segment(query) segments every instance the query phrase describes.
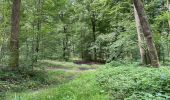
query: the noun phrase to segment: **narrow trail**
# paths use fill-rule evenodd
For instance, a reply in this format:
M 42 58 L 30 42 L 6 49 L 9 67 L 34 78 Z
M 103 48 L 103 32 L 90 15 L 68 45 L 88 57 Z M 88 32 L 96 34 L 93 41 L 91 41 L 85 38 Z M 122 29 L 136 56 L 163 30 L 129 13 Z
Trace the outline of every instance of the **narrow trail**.
M 55 61 L 43 60 L 43 62 L 51 64 L 51 66 L 46 67 L 46 70 L 49 71 L 57 71 L 72 72 L 77 72 L 92 71 L 96 71 L 94 70 L 98 69 L 99 66 L 103 64 L 101 63 L 96 62 L 84 61 L 80 61 L 66 62 L 59 62 Z
M 71 72 L 78 72 L 91 71 L 95 71 L 97 69 L 95 68 L 80 68 L 76 69 L 62 68 L 53 67 L 49 67 L 45 70 L 52 71 L 58 71 Z
M 72 73 L 83 74 L 84 72 L 91 71 L 95 71 L 99 68 L 93 68 L 79 67 L 82 65 L 78 64 L 76 64 L 74 65 L 78 67 L 74 68 L 64 67 L 52 66 L 54 67 L 48 67 L 44 70 L 51 71 L 64 71 L 66 73 Z M 66 77 L 64 78 L 66 78 L 70 81 L 71 81 L 77 78 L 77 75 L 70 75 Z M 48 88 L 45 88 L 33 91 L 32 93 L 34 94 L 38 94 L 39 92 L 44 91 L 50 87 L 46 87 Z M 88 66 L 92 66 L 87 64 L 86 64 Z M 54 63 L 56 62 L 51 62 Z

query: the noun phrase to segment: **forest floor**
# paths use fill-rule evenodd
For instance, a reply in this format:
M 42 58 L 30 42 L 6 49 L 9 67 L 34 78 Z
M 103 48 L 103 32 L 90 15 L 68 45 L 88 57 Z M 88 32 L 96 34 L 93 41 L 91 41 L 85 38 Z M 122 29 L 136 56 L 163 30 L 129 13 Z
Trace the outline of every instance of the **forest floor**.
M 83 67 L 80 65 L 74 64 L 76 65 L 73 65 L 77 67 L 73 67 L 65 66 L 66 67 L 58 66 L 52 66 L 45 68 L 45 70 L 51 72 L 51 71 L 55 72 L 59 72 L 61 71 L 69 74 L 68 75 L 68 76 L 64 78 L 68 78 L 65 80 L 68 80 L 68 82 L 73 80 L 80 75 L 84 73 L 85 73 L 89 72 L 87 71 L 92 72 L 97 70 L 97 68 L 95 64 L 95 68 L 93 64 L 90 64 L 90 66 L 85 64 L 83 66 L 85 67 Z M 31 94 L 37 94 L 47 90 L 48 88 L 52 88 L 55 86 L 51 86 L 49 87 L 43 88 L 38 90 L 32 91 L 31 90 Z M 51 63 L 55 64 L 53 63 L 59 64 L 55 61 L 46 61 L 48 60 L 44 61 L 45 62 Z M 57 74 L 56 77 L 58 77 Z M 60 83 L 59 85 L 61 85 Z M 67 63 L 68 65 L 68 62 Z
M 39 79 L 46 79 L 47 83 L 49 82 L 48 86 L 45 87 L 43 86 L 36 89 L 35 88 L 37 84 L 33 81 L 34 84 L 30 84 L 33 88 L 18 92 L 19 91 L 15 91 L 7 92 L 2 100 L 170 100 L 170 67 L 166 66 L 161 66 L 161 68 L 156 68 L 141 66 L 136 62 L 132 63 L 127 63 L 115 61 L 105 65 L 102 65 L 94 63 L 83 63 L 67 62 L 63 62 L 47 60 L 42 60 L 44 61 L 39 61 L 39 65 L 44 68 L 48 76 L 46 77 L 44 75 L 36 77 Z M 44 81 L 39 84 L 37 85 L 43 84 Z M 20 83 L 19 86 L 23 86 Z M 40 81 L 35 81 L 38 82 Z M 24 85 L 27 86 L 29 85 Z
M 83 63 L 83 61 L 80 65 L 80 63 L 70 62 L 52 61 L 53 60 L 40 60 L 36 66 L 40 66 L 38 67 L 42 69 L 48 74 L 47 78 L 48 76 L 47 84 L 40 86 L 40 87 L 36 85 L 41 84 L 41 82 L 37 84 L 37 82 L 27 83 L 26 82 L 26 87 L 32 87 L 30 88 L 24 88 L 24 90 L 18 91 L 9 91 L 5 93 L 5 96 L 2 96 L 2 99 L 9 100 L 28 100 L 26 99 L 20 99 L 20 95 L 26 93 L 26 94 L 35 95 L 45 91 L 48 89 L 52 89 L 52 88 L 60 86 L 60 85 L 68 83 L 73 80 L 81 76 L 82 74 L 87 73 L 92 73 L 96 71 L 101 65 L 101 64 L 93 62 L 87 62 Z M 46 77 L 44 75 L 40 76 L 37 76 L 37 78 L 40 78 L 40 81 L 42 77 Z M 22 84 L 17 84 L 17 86 L 24 85 Z M 13 90 L 13 88 L 10 89 Z M 28 81 L 30 81 L 29 79 Z M 43 82 L 42 84 L 44 84 Z M 32 100 L 31 98 L 30 100 Z

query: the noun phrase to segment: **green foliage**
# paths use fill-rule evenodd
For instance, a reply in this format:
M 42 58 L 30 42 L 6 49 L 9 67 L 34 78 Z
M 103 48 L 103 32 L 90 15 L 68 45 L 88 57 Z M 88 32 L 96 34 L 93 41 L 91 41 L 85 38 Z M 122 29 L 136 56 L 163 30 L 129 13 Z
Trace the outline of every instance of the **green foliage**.
M 20 73 L 16 72 L 17 73 L 6 71 L 0 71 L 0 97 L 4 97 L 5 93 L 10 92 L 16 92 L 16 93 L 24 91 L 33 90 L 37 90 L 41 88 L 47 87 L 47 86 L 60 84 L 69 80 L 67 77 L 69 77 L 71 75 L 75 76 L 74 75 L 73 73 L 66 73 L 62 71 L 47 71 L 39 70 L 36 70 L 32 71 L 25 71 Z
M 82 75 L 78 78 L 77 79 L 65 84 L 58 86 L 47 89 L 40 91 L 37 92 L 39 93 L 29 93 L 15 94 L 11 96 L 8 96 L 7 100 L 16 100 L 14 99 L 19 98 L 23 100 L 33 100 L 31 99 L 38 100 L 97 100 L 107 100 L 107 96 L 105 95 L 100 94 L 100 89 L 96 83 L 95 78 L 95 73 L 93 72 L 88 72 Z
M 130 64 L 123 61 L 116 62 L 116 61 L 102 67 L 96 72 L 86 72 L 82 75 L 70 82 L 59 85 L 49 88 L 38 91 L 33 92 L 19 93 L 10 95 L 5 99 L 10 100 L 14 100 L 17 98 L 19 98 L 23 100 L 33 100 L 31 99 L 40 100 L 93 100 L 113 100 L 117 99 L 132 100 L 165 100 L 169 99 L 170 91 L 170 78 L 169 67 L 163 67 L 159 69 L 139 67 L 138 68 L 136 64 Z M 51 71 L 48 73 L 52 76 L 59 75 L 59 76 L 64 73 L 63 72 L 59 72 Z
M 72 62 L 64 62 L 45 60 L 41 60 L 43 61 L 38 61 L 38 62 L 34 70 L 27 68 L 22 69 L 21 67 L 19 72 L 15 72 L 2 69 L 1 71 L 0 69 L 0 96 L 1 96 L 5 95 L 6 92 L 13 92 L 11 93 L 17 92 L 15 93 L 31 90 L 38 90 L 41 88 L 48 87 L 52 85 L 57 85 L 65 83 L 73 79 L 80 74 L 82 74 L 78 72 L 81 72 L 81 69 L 92 69 L 97 68 L 100 66 L 98 65 L 86 65 L 82 64 L 82 65 L 75 64 Z M 46 70 L 41 70 L 44 69 Z
M 119 66 L 128 65 L 126 66 L 130 65 L 131 62 L 130 62 L 123 60 L 119 60 L 115 61 L 112 61 L 106 64 L 106 66 L 121 67 Z
M 94 60 L 94 53 L 96 53 L 97 60 L 111 62 L 109 61 L 123 59 L 131 61 L 137 61 L 140 56 L 137 44 L 137 36 L 133 13 L 134 13 L 131 0 L 70 0 L 57 0 L 59 1 L 51 0 L 33 0 L 35 1 L 29 0 L 25 1 L 22 1 L 21 12 L 19 40 L 20 40 L 19 46 L 20 50 L 20 67 L 29 68 L 33 67 L 37 62 L 36 60 L 46 59 L 61 60 L 69 60 L 75 57 L 80 58 L 84 60 Z M 145 0 L 144 3 L 147 15 L 148 15 L 149 21 L 152 27 L 154 39 L 160 58 L 165 63 L 169 55 L 169 28 L 168 22 L 169 18 L 169 13 L 165 5 L 167 0 L 151 0 L 147 1 Z M 11 8 L 10 1 L 3 0 L 0 4 L 0 19 L 1 17 L 0 26 L 0 58 L 2 66 L 7 66 L 8 62 L 9 51 L 8 47 L 9 42 L 10 24 Z M 95 21 L 95 39 L 94 41 L 93 27 L 92 22 Z M 96 52 L 93 51 L 96 49 Z
M 106 66 L 106 67 L 101 69 L 99 73 L 97 75 L 97 80 L 99 84 L 103 89 L 103 92 L 109 95 L 111 99 L 125 99 L 130 100 L 135 99 L 153 99 L 151 100 L 156 99 L 165 100 L 170 99 L 169 95 L 170 91 L 169 92 L 170 81 L 169 79 L 170 75 L 169 68 L 162 68 L 158 69 L 148 68 L 138 67 L 134 67 L 134 65 L 130 65 L 124 66 L 126 65 L 121 65 L 118 67 L 113 68 L 113 66 Z
M 139 61 L 140 56 L 137 44 L 137 35 L 134 18 L 134 14 L 132 0 L 22 0 L 20 23 L 19 43 L 20 59 L 18 68 L 20 72 L 13 72 L 0 70 L 0 95 L 4 95 L 5 92 L 18 92 L 30 90 L 36 90 L 43 87 L 54 85 L 63 84 L 46 90 L 38 91 L 34 93 L 17 93 L 9 99 L 20 100 L 21 99 L 32 100 L 32 99 L 39 100 L 97 100 L 118 99 L 137 100 L 144 99 L 159 100 L 170 99 L 170 79 L 169 68 L 163 68 L 157 69 L 137 67 L 138 62 L 132 65 L 133 62 Z M 169 23 L 170 15 L 166 6 L 166 0 L 142 0 L 153 32 L 153 36 L 160 60 L 165 64 L 168 65 L 170 61 L 170 40 Z M 11 22 L 10 18 L 11 14 L 11 0 L 0 0 L 0 66 L 7 68 L 9 57 L 9 45 Z M 101 65 L 77 65 L 72 62 L 65 62 L 62 60 L 71 61 L 73 57 L 81 60 L 94 60 L 108 62 L 105 67 L 100 69 L 97 73 L 91 72 L 87 73 L 68 83 L 62 84 L 71 80 L 79 73 L 70 72 L 66 73 L 63 71 L 56 70 L 61 68 L 75 70 L 97 68 Z M 98 59 L 94 59 L 95 54 Z M 51 59 L 56 61 L 53 61 L 44 59 Z M 41 69 L 48 69 L 46 71 Z

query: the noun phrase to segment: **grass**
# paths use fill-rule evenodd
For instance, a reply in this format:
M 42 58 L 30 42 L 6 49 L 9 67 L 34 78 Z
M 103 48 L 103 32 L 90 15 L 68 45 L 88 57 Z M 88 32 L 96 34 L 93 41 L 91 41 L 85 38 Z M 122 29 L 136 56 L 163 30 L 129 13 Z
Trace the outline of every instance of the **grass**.
M 168 67 L 162 67 L 158 69 L 154 68 L 140 67 L 136 64 L 129 64 L 123 63 L 113 62 L 111 63 L 106 65 L 95 71 L 85 71 L 82 73 L 79 73 L 78 77 L 77 74 L 78 73 L 64 73 L 63 71 L 57 72 L 54 70 L 49 72 L 48 74 L 54 77 L 51 77 L 51 81 L 54 80 L 61 80 L 62 84 L 50 86 L 50 87 L 36 91 L 26 91 L 19 93 L 15 92 L 9 93 L 6 96 L 5 100 L 169 100 L 170 98 L 170 68 Z M 64 79 L 70 79 L 70 76 L 77 76 L 77 78 L 72 78 L 70 82 Z M 68 78 L 62 78 L 63 76 Z
M 56 71 L 51 70 L 45 71 L 41 70 L 43 71 L 38 70 L 40 71 L 35 71 L 30 73 L 32 74 L 28 74 L 31 72 L 27 72 L 26 74 L 15 73 L 9 72 L 0 72 L 0 100 L 3 99 L 4 99 L 4 95 L 10 93 L 21 93 L 27 91 L 35 91 L 47 88 L 69 82 L 71 80 L 75 77 L 79 75 L 79 73 L 72 72 L 58 71 L 54 70 Z
M 60 62 L 56 61 L 42 60 L 44 61 L 39 61 L 37 65 L 38 67 L 35 69 L 39 69 L 39 65 L 40 67 L 44 67 L 44 69 L 48 69 L 49 70 L 36 70 L 32 72 L 33 71 L 27 71 L 21 74 L 21 73 L 2 72 L 0 72 L 1 76 L 0 77 L 0 85 L 1 83 L 0 89 L 5 91 L 0 92 L 1 96 L 0 100 L 1 99 L 7 99 L 12 100 L 14 97 L 14 100 L 18 100 L 17 98 L 23 97 L 20 94 L 26 95 L 24 93 L 32 95 L 37 95 L 42 92 L 47 91 L 46 93 L 49 91 L 47 90 L 52 91 L 54 87 L 55 89 L 57 86 L 57 89 L 59 85 L 67 83 L 77 77 L 81 74 L 77 69 L 82 68 L 96 68 L 96 66 L 98 67 L 99 65 L 93 65 L 95 66 L 87 65 L 79 65 L 69 62 Z M 2 78 L 6 79 L 11 78 L 8 80 L 1 80 Z M 11 97 L 8 95 L 12 95 L 12 97 L 10 98 L 5 98 L 7 97 Z M 73 70 L 71 71 L 65 71 L 65 69 L 69 70 Z M 56 70 L 61 68 L 64 70 Z M 24 98 L 23 100 L 26 98 L 24 96 Z M 50 67 L 52 69 L 49 69 Z M 16 95 L 19 94 L 19 96 Z M 84 70 L 83 73 L 85 72 Z M 5 97 L 3 96 L 6 95 Z M 43 93 L 42 95 L 44 95 Z
M 59 86 L 53 87 L 49 89 L 46 89 L 37 93 L 30 93 L 15 94 L 8 96 L 9 97 L 5 99 L 8 100 L 107 100 L 107 95 L 101 94 L 100 89 L 100 88 L 97 84 L 95 79 L 95 75 L 97 75 L 93 72 L 86 72 L 78 78 L 70 82 Z
M 40 63 L 38 65 L 42 67 L 47 67 L 58 68 L 73 69 L 89 68 L 97 68 L 101 65 L 93 64 L 94 65 L 80 64 L 82 65 L 75 64 L 72 62 L 68 62 L 56 61 L 46 60 L 42 60 L 38 62 Z

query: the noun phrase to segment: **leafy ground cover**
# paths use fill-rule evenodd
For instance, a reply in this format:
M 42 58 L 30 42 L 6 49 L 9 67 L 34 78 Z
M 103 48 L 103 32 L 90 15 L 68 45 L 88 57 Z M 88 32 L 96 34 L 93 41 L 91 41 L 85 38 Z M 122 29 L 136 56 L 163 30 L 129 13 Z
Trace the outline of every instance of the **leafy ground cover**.
M 43 89 L 39 91 L 32 92 L 28 91 L 19 93 L 12 92 L 7 94 L 5 99 L 8 100 L 169 100 L 170 98 L 170 68 L 168 67 L 161 67 L 160 69 L 143 67 L 136 65 L 138 64 L 115 63 L 115 67 L 113 62 L 102 66 L 96 70 L 91 70 L 85 71 L 79 76 L 75 78 L 68 82 L 58 85 L 54 85 L 45 89 Z M 54 70 L 51 74 L 55 74 L 57 75 Z
M 8 72 L 10 73 L 4 72 L 0 72 L 0 96 L 2 97 L 8 92 L 21 92 L 31 90 L 36 91 L 40 89 L 50 87 L 48 86 L 56 85 L 60 84 L 65 83 L 71 80 L 71 77 L 69 76 L 75 77 L 76 74 L 72 72 L 66 72 L 59 70 L 61 71 L 55 71 L 49 70 L 47 71 L 40 70 L 36 71 L 31 71 L 30 73 L 28 72 L 24 74 L 16 73 Z
M 123 65 L 116 67 L 110 66 L 106 66 L 100 70 L 96 77 L 97 81 L 102 89 L 103 89 L 103 93 L 105 93 L 110 96 L 109 97 L 109 98 L 115 100 L 124 100 L 122 99 L 131 100 L 169 100 L 170 98 L 170 68 L 168 67 L 163 67 L 159 69 L 142 67 L 137 67 L 134 65 Z
M 18 72 L 7 71 L 2 69 L 1 71 L 0 69 L 0 97 L 3 98 L 6 93 L 15 93 L 27 91 L 37 91 L 37 90 L 53 86 L 53 85 L 57 85 L 61 84 L 66 83 L 69 81 L 74 79 L 74 78 L 80 74 L 81 70 L 76 70 L 73 68 L 71 69 L 69 68 L 71 64 L 73 67 L 73 64 L 66 62 L 65 61 L 65 66 L 63 61 L 63 63 L 59 62 L 52 61 L 51 60 L 50 64 L 48 62 L 42 61 L 44 62 L 39 62 L 39 65 L 36 66 L 41 66 L 41 67 L 35 67 L 36 70 L 26 70 Z M 50 65 L 52 63 L 56 63 L 54 64 L 53 65 L 53 67 L 47 65 Z M 59 65 L 61 66 L 59 67 L 63 69 L 60 69 L 58 68 L 58 64 Z M 43 65 L 44 68 L 42 68 L 41 64 L 42 65 Z M 87 68 L 86 66 L 85 68 Z

